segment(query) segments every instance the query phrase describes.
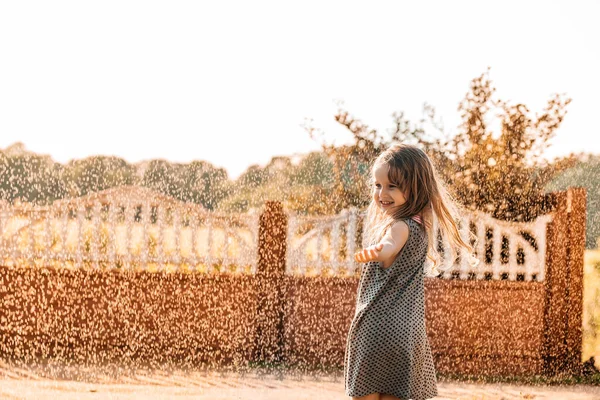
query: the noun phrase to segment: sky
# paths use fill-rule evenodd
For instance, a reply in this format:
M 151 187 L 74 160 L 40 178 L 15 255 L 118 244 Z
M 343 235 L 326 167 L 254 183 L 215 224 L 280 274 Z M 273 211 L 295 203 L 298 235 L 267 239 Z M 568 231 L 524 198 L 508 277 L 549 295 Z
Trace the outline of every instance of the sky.
M 449 135 L 456 131 L 461 119 L 456 107 L 469 89 L 470 81 L 491 67 L 489 75 L 500 99 L 527 105 L 535 117 L 554 93 L 564 93 L 573 99 L 565 119 L 545 155 L 549 159 L 572 152 L 600 153 L 600 126 L 597 119 L 600 106 L 600 1 L 360 1 L 235 2 L 165 1 L 22 1 L 0 2 L 0 149 L 21 141 L 29 150 L 48 155 L 60 162 L 96 155 L 116 155 L 132 163 L 152 159 L 166 159 L 176 163 L 202 159 L 225 169 L 233 179 L 252 164 L 265 165 L 273 156 L 301 154 L 320 149 L 320 142 L 311 139 L 302 126 L 307 119 L 325 132 L 326 143 L 347 144 L 351 137 L 333 118 L 340 100 L 353 115 L 383 133 L 393 127 L 391 113 L 403 110 L 412 121 L 420 119 L 423 102 L 435 107 Z

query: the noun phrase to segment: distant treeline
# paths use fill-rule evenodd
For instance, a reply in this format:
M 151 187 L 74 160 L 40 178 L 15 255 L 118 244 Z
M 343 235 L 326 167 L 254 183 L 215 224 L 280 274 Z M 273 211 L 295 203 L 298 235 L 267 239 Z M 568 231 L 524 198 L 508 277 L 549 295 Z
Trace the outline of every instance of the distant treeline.
M 340 108 L 334 118 L 352 134 L 354 141 L 351 145 L 337 146 L 322 143 L 322 151 L 310 153 L 293 163 L 290 157 L 274 157 L 267 166 L 251 166 L 236 180 L 229 179 L 225 170 L 203 161 L 195 161 L 187 164 L 156 160 L 133 164 L 114 156 L 100 156 L 71 161 L 65 165 L 53 161 L 50 157 L 28 152 L 19 142 L 0 152 L 0 199 L 13 203 L 17 200 L 45 204 L 64 197 L 75 197 L 121 185 L 141 185 L 181 200 L 200 204 L 210 210 L 241 212 L 261 207 L 266 200 L 281 200 L 287 209 L 304 214 L 333 214 L 349 207 L 365 208 L 370 199 L 369 173 L 372 162 L 384 149 L 395 143 L 411 143 L 420 147 L 430 156 L 452 196 L 467 209 L 482 210 L 497 218 L 510 221 L 528 221 L 547 211 L 544 196 L 546 192 L 573 186 L 586 187 L 588 192 L 587 247 L 594 247 L 600 232 L 600 156 L 573 154 L 548 163 L 542 156 L 565 117 L 570 99 L 562 95 L 552 96 L 543 110 L 534 114 L 523 104 L 512 104 L 495 98 L 495 89 L 485 73 L 471 81 L 470 89 L 458 107 L 463 122 L 454 133 L 448 135 L 436 117 L 434 108 L 425 104 L 423 120 L 415 124 L 407 120 L 402 112 L 393 113 L 393 130 L 383 135 L 350 114 L 347 110 Z M 318 141 L 322 132 L 316 127 L 306 125 L 307 134 Z M 490 115 L 500 119 L 500 132 L 491 132 Z
M 356 168 L 348 168 L 340 181 L 335 180 L 336 170 L 335 164 L 325 152 L 316 152 L 305 155 L 297 164 L 287 157 L 275 157 L 265 167 L 251 166 L 236 180 L 229 179 L 225 170 L 202 160 L 189 163 L 173 163 L 163 160 L 154 160 L 136 164 L 131 164 L 120 158 L 111 156 L 97 156 L 71 161 L 65 165 L 53 161 L 50 157 L 27 151 L 19 143 L 0 151 L 0 199 L 12 203 L 16 201 L 44 205 L 61 198 L 82 196 L 94 192 L 122 185 L 141 185 L 183 201 L 198 203 L 210 210 L 245 212 L 252 208 L 259 208 L 267 200 L 279 200 L 285 203 L 286 208 L 305 214 L 327 214 L 337 212 L 341 204 L 359 207 L 364 207 L 369 200 L 368 191 L 365 184 L 368 179 L 369 164 L 365 163 Z M 546 187 L 547 191 L 566 189 L 570 186 L 586 187 L 588 191 L 588 247 L 594 247 L 596 238 L 600 237 L 600 156 L 580 155 L 574 164 L 556 176 Z M 340 200 L 339 189 L 340 182 L 345 193 L 355 193 Z M 363 182 L 353 181 L 357 172 Z
M 305 213 L 328 212 L 318 205 L 328 195 L 333 183 L 332 164 L 324 153 L 317 152 L 306 156 L 298 163 L 294 165 L 289 157 L 276 157 L 266 166 L 251 166 L 236 180 L 230 180 L 225 169 L 216 167 L 206 161 L 195 161 L 188 163 L 172 163 L 165 160 L 154 160 L 131 164 L 121 158 L 113 156 L 94 156 L 62 164 L 54 161 L 50 156 L 37 154 L 26 150 L 23 144 L 16 143 L 0 151 L 0 199 L 9 203 L 26 202 L 42 205 L 48 204 L 58 199 L 83 196 L 90 193 L 122 185 L 137 185 L 149 188 L 183 201 L 197 203 L 210 210 L 238 211 L 242 212 L 252 208 L 260 207 L 265 200 L 279 200 L 288 202 L 289 207 L 295 202 L 294 210 Z
M 220 200 L 227 195 L 228 183 L 227 175 L 224 169 L 214 167 L 209 163 L 200 161 L 187 164 L 170 163 L 164 160 L 157 160 L 136 164 L 131 164 L 120 158 L 112 156 L 97 156 L 71 161 L 65 165 L 53 161 L 49 156 L 36 154 L 26 150 L 22 144 L 17 143 L 0 152 L 0 198 L 11 203 L 18 201 L 39 204 L 47 204 L 57 199 L 82 196 L 89 193 L 123 185 L 141 185 L 185 201 L 190 201 L 200 204 L 209 209 L 213 209 Z

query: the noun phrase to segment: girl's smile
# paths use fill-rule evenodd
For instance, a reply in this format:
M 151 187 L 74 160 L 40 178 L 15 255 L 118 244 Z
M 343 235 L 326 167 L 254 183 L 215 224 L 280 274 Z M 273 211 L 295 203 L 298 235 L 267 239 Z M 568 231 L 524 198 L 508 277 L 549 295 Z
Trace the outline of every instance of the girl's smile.
M 407 202 L 405 196 L 397 185 L 389 182 L 388 173 L 388 166 L 384 165 L 381 165 L 374 170 L 374 178 L 375 178 L 373 194 L 374 201 L 377 202 L 382 210 L 387 213 Z

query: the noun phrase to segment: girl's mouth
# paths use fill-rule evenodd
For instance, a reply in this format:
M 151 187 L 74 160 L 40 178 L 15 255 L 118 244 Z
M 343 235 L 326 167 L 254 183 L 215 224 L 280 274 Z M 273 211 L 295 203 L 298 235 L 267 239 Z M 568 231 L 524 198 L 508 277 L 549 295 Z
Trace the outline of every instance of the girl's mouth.
M 393 203 L 394 202 L 380 201 L 381 206 L 383 207 L 387 207 L 392 205 Z

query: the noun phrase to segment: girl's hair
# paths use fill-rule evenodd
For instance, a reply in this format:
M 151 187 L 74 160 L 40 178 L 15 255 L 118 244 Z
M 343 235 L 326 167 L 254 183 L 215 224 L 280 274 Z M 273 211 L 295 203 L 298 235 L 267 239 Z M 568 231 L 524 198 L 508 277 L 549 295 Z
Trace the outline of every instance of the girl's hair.
M 373 172 L 378 168 L 383 166 L 388 168 L 388 181 L 399 188 L 405 196 L 406 202 L 397 208 L 389 215 L 383 213 L 372 195 L 367 211 L 367 216 L 365 238 L 368 245 L 374 244 L 380 241 L 388 228 L 396 221 L 418 215 L 422 217 L 428 237 L 428 249 L 427 256 L 428 262 L 424 268 L 427 275 L 434 276 L 451 267 L 456 259 L 458 253 L 463 257 L 467 257 L 468 262 L 473 266 L 477 265 L 477 260 L 473 255 L 473 248 L 469 242 L 475 237 L 470 233 L 469 227 L 463 227 L 470 237 L 466 240 L 461 237 L 458 226 L 458 206 L 451 198 L 438 176 L 429 158 L 424 151 L 415 146 L 406 144 L 399 144 L 391 147 L 379 155 L 373 166 Z M 438 268 L 442 265 L 440 255 L 437 248 L 438 240 L 434 231 L 438 226 L 443 242 L 449 244 L 451 254 L 445 254 L 443 268 Z M 371 183 L 371 190 L 374 190 L 374 178 L 372 172 Z

